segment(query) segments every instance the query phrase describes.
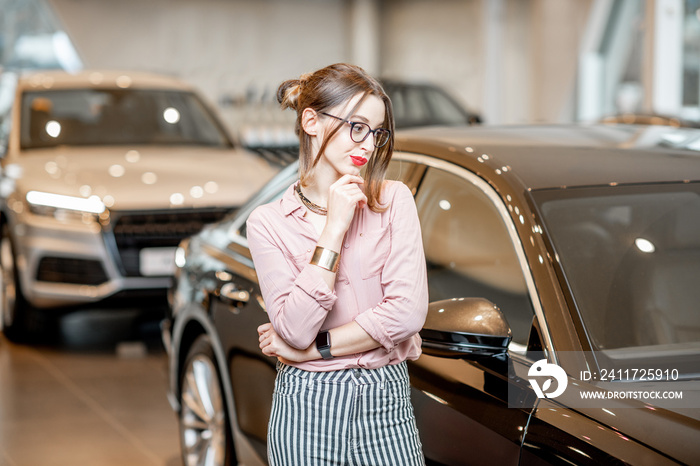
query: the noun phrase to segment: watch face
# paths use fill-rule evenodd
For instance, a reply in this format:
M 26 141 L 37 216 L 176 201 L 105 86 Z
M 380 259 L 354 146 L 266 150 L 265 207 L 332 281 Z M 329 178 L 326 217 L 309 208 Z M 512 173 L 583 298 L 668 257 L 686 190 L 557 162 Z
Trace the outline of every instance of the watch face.
M 330 349 L 331 344 L 330 339 L 330 335 L 328 331 L 321 331 L 317 336 L 315 341 L 317 350 L 319 351 L 323 359 L 326 360 L 333 359 Z
M 326 331 L 322 331 L 317 335 L 316 340 L 316 344 L 317 348 L 326 348 L 330 347 L 330 336 L 328 332 Z

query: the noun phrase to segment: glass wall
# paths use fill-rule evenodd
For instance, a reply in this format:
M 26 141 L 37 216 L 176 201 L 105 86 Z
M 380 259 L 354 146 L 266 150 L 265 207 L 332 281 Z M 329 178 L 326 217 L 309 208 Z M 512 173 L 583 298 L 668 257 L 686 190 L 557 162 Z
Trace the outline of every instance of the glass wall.
M 682 97 L 683 113 L 686 118 L 700 120 L 700 0 L 685 0 L 685 8 L 683 24 L 683 44 L 682 65 L 683 69 L 682 78 Z
M 534 101 L 552 100 L 554 109 L 545 115 L 562 114 L 566 120 L 597 121 L 605 117 L 626 114 L 654 114 L 700 122 L 700 0 L 588 0 L 589 14 L 585 30 L 567 45 L 564 52 L 561 47 L 555 51 L 579 57 L 576 76 L 572 78 L 574 63 L 566 73 L 563 66 L 546 68 L 526 46 L 516 49 L 529 57 L 513 63 L 534 67 L 535 72 L 525 72 L 524 77 L 549 72 L 562 96 L 539 95 L 526 84 L 516 87 L 525 98 L 509 100 L 509 105 L 526 110 L 508 110 L 526 119 Z M 114 2 L 93 2 L 92 16 L 87 15 L 82 37 L 68 21 L 80 10 L 75 2 L 40 0 L 0 0 L 0 72 L 30 69 L 80 69 L 84 65 L 76 50 L 82 50 L 86 61 L 91 62 L 89 35 L 111 21 L 108 8 L 101 17 L 99 4 L 107 5 Z M 245 96 L 226 93 L 218 100 L 234 126 L 254 140 L 265 136 L 245 126 L 259 115 L 265 120 L 268 113 L 280 113 L 266 88 L 261 97 L 271 101 L 270 110 L 256 101 L 252 105 L 261 109 L 251 112 L 238 112 L 233 104 Z M 545 17 L 553 11 L 553 2 L 540 1 L 522 2 L 514 0 L 502 3 L 511 13 L 522 23 L 512 23 L 525 31 L 528 24 L 552 27 L 550 23 L 534 21 L 534 17 Z M 146 34 L 132 39 L 139 43 L 157 36 L 165 36 L 177 26 L 183 8 L 192 8 L 188 1 L 172 2 L 172 8 L 179 8 L 178 13 L 165 18 Z M 430 28 L 421 29 L 415 21 L 405 23 L 417 29 L 407 28 L 417 40 L 431 42 L 431 48 L 452 50 L 454 38 L 434 34 Z M 494 82 L 493 70 L 486 65 L 483 77 L 466 80 L 454 74 L 445 81 L 479 87 Z M 410 68 L 420 55 L 416 50 L 395 48 L 407 56 L 396 61 L 397 77 L 403 72 L 410 74 Z M 485 24 L 474 29 L 473 44 L 487 41 Z M 118 68 L 140 69 L 144 66 L 129 66 L 131 54 L 122 55 Z M 389 18 L 388 7 L 398 7 L 400 3 L 384 0 L 381 13 Z M 453 1 L 436 2 L 435 8 L 444 12 Z M 481 22 L 503 21 L 502 15 L 481 18 Z M 201 3 L 202 17 L 206 21 L 206 11 L 215 11 L 206 3 Z M 433 58 L 442 63 L 461 59 L 448 56 Z M 255 76 L 265 70 L 250 69 L 246 75 Z M 512 40 L 517 35 L 502 35 L 500 41 Z M 480 8 L 491 5 L 490 0 L 480 0 Z M 509 91 L 501 81 L 496 92 Z M 502 79 L 524 79 L 505 74 Z M 3 99 L 2 82 L 0 82 L 0 107 Z M 133 63 L 138 64 L 143 57 L 134 56 Z M 97 66 L 109 66 L 109 61 L 102 61 Z M 171 65 L 163 61 L 159 70 Z M 65 18 L 66 31 L 59 18 Z M 214 94 L 219 85 L 212 84 Z M 240 114 L 245 114 L 245 121 L 241 122 Z M 385 36 L 383 42 L 392 43 Z M 465 49 L 465 54 L 476 52 Z
M 700 0 L 597 0 L 592 3 L 591 13 L 582 42 L 579 62 L 577 108 L 577 119 L 583 121 L 600 120 L 643 123 L 700 125 Z
M 76 70 L 82 67 L 81 61 L 66 32 L 62 30 L 50 7 L 45 0 L 0 0 L 0 69 L 4 70 L 45 69 L 57 69 Z

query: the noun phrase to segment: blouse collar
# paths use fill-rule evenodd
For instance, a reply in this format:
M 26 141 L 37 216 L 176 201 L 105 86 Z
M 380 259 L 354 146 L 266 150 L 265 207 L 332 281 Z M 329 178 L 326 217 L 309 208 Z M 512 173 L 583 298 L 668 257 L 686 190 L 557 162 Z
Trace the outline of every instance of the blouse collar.
M 303 206 L 300 201 L 295 194 L 294 189 L 296 182 L 289 186 L 283 195 L 281 202 L 281 207 L 284 215 L 288 215 L 298 210 L 299 209 L 303 209 Z

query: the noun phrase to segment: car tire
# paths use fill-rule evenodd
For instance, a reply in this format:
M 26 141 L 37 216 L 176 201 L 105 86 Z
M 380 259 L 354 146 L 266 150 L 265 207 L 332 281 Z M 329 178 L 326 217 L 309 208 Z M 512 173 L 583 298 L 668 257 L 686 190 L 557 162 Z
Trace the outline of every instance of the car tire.
M 181 374 L 179 398 L 180 405 L 179 428 L 183 465 L 188 466 L 219 466 L 235 464 L 235 456 L 227 410 L 222 388 L 221 377 L 209 337 L 203 335 L 196 339 L 189 351 Z
M 2 295 L 0 302 L 0 327 L 5 337 L 14 342 L 21 342 L 26 338 L 28 330 L 28 318 L 29 306 L 23 296 L 16 267 L 16 258 L 14 245 L 10 233 L 9 225 L 5 222 L 1 226 L 0 247 L 0 291 Z

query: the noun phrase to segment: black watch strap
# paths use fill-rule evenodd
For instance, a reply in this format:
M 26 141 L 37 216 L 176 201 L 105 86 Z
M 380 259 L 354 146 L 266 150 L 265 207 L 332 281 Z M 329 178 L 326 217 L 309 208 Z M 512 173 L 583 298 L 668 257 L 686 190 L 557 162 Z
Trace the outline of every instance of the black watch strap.
M 320 331 L 315 340 L 317 350 L 318 350 L 324 360 L 329 360 L 334 358 L 330 351 L 331 345 L 330 335 L 328 331 Z

